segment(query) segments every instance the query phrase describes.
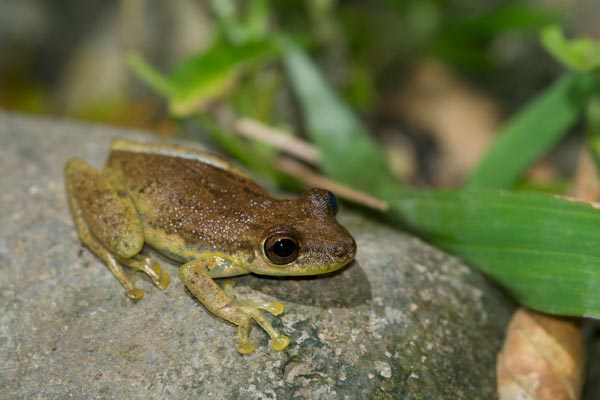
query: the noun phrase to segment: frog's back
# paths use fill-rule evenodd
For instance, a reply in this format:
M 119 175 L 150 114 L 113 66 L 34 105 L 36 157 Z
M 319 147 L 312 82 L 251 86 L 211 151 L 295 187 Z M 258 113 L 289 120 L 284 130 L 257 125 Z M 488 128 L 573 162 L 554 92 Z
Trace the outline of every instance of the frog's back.
M 253 247 L 253 238 L 260 234 L 263 225 L 255 218 L 273 207 L 277 200 L 272 198 L 258 185 L 241 175 L 191 158 L 184 158 L 158 154 L 113 150 L 107 162 L 106 172 L 117 180 L 132 199 L 143 223 L 147 243 L 170 254 L 176 253 L 173 249 L 161 249 L 167 237 L 171 240 L 175 238 L 194 250 L 205 249 L 228 251 L 232 249 L 249 249 Z

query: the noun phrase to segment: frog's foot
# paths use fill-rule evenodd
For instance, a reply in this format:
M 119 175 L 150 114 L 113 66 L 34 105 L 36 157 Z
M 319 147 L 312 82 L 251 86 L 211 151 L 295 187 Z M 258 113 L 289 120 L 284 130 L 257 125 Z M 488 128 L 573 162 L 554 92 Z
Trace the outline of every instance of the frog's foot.
M 228 306 L 223 308 L 226 313 L 237 317 L 235 322 L 238 326 L 238 334 L 240 339 L 240 343 L 237 347 L 238 352 L 245 355 L 250 354 L 254 351 L 254 347 L 249 341 L 249 335 L 251 328 L 251 320 L 253 319 L 270 335 L 272 342 L 272 348 L 276 351 L 281 351 L 288 347 L 290 342 L 289 338 L 275 330 L 270 323 L 264 316 L 261 311 L 266 311 L 275 316 L 279 316 L 283 313 L 285 308 L 283 304 L 279 302 L 261 302 L 249 300 L 237 300 L 233 290 L 236 282 L 228 280 L 223 283 L 223 292 L 233 300 Z
M 146 274 L 151 279 L 155 286 L 162 290 L 166 289 L 170 282 L 170 278 L 169 274 L 163 271 L 158 263 L 149 257 L 138 254 L 130 258 L 125 259 L 119 258 L 118 261 L 122 264 L 133 268 Z M 136 291 L 142 291 L 138 289 L 133 289 Z M 128 291 L 128 296 L 130 296 Z
M 272 342 L 272 348 L 277 351 L 283 351 L 290 343 L 289 338 L 275 330 L 263 312 L 267 311 L 274 315 L 280 315 L 284 310 L 283 304 L 278 302 L 260 302 L 248 300 L 238 300 L 233 293 L 233 281 L 226 281 L 221 289 L 207 273 L 207 259 L 197 259 L 182 266 L 179 271 L 180 277 L 192 294 L 213 314 L 238 326 L 238 331 L 240 342 L 236 349 L 242 354 L 249 354 L 254 351 L 254 347 L 249 340 L 249 335 L 251 328 L 252 320 L 256 321 L 270 337 Z
M 257 308 L 268 312 L 275 316 L 278 316 L 284 313 L 285 308 L 284 304 L 280 302 L 267 302 L 247 301 Z M 222 288 L 226 295 L 232 299 L 232 300 L 236 300 L 236 297 L 234 293 L 233 288 L 235 285 L 235 281 L 231 280 L 227 280 L 222 283 Z
M 237 347 L 238 352 L 244 355 L 250 354 L 254 351 L 254 347 L 249 340 L 249 336 L 252 320 L 256 321 L 266 333 L 270 336 L 272 348 L 276 351 L 281 351 L 288 347 L 290 343 L 289 338 L 277 331 L 263 314 L 262 311 L 266 311 L 274 315 L 280 315 L 284 309 L 284 304 L 277 302 L 258 302 L 250 300 L 233 300 L 230 304 L 223 308 L 222 312 L 227 315 L 228 319 L 238 325 L 238 332 L 240 343 Z

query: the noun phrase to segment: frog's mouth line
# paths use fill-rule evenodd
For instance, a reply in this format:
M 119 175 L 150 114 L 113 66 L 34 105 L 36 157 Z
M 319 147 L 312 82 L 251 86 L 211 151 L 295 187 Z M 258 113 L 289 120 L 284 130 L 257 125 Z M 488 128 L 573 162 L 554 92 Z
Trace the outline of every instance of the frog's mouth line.
M 355 257 L 353 257 L 338 263 L 326 265 L 317 265 L 313 264 L 308 266 L 301 266 L 295 265 L 289 268 L 281 268 L 285 266 L 276 266 L 269 268 L 269 271 L 261 272 L 255 272 L 255 273 L 274 276 L 310 276 L 326 274 L 339 270 L 351 263 Z

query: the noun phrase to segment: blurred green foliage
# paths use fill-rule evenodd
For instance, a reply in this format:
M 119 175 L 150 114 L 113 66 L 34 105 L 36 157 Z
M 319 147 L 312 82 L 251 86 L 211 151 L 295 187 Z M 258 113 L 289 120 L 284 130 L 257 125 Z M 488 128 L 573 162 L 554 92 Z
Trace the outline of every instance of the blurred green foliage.
M 547 51 L 568 68 L 580 72 L 584 72 L 597 70 L 600 66 L 600 42 L 591 39 L 581 38 L 570 40 L 566 39 L 560 27 L 556 25 L 550 25 L 541 32 L 541 41 Z
M 507 123 L 503 127 L 493 144 L 469 179 L 469 186 L 508 189 L 515 185 L 529 166 L 552 148 L 569 130 L 581 117 L 582 112 L 589 100 L 598 89 L 600 82 L 599 78 L 595 73 L 570 73 L 557 80 L 540 94 Z
M 235 83 L 240 73 L 254 65 L 260 65 L 266 60 L 273 58 L 277 53 L 277 42 L 264 39 L 236 44 L 225 42 L 217 42 L 208 50 L 181 63 L 168 77 L 162 75 L 148 64 L 140 57 L 136 55 L 131 56 L 129 62 L 133 70 L 157 91 L 169 99 L 169 111 L 176 116 L 187 116 L 195 112 L 202 111 L 214 101 L 223 96 Z
M 170 110 L 176 115 L 184 115 L 210 104 L 213 99 L 233 86 L 241 72 L 276 59 L 282 37 L 291 38 L 316 55 L 322 68 L 350 104 L 363 110 L 373 107 L 378 100 L 378 93 L 397 83 L 414 62 L 430 56 L 470 73 L 483 74 L 492 72 L 497 62 L 491 47 L 492 42 L 505 35 L 517 33 L 533 33 L 542 27 L 559 20 L 558 13 L 531 5 L 525 0 L 492 2 L 484 4 L 461 0 L 403 0 L 379 2 L 338 2 L 331 0 L 313 0 L 305 2 L 294 0 L 273 1 L 259 0 L 244 2 L 224 0 L 211 2 L 213 14 L 217 21 L 212 46 L 183 62 L 169 76 L 163 76 L 136 54 L 129 61 L 135 71 L 153 87 L 169 99 Z M 261 99 L 261 88 L 256 88 L 255 99 Z M 202 74 L 193 77 L 194 70 L 203 70 Z
M 385 200 L 391 207 L 384 217 L 455 253 L 492 276 L 521 302 L 544 312 L 600 317 L 600 214 L 594 207 L 546 194 L 512 191 L 531 163 L 546 153 L 583 115 L 587 115 L 590 142 L 598 154 L 600 116 L 598 43 L 588 40 L 567 41 L 555 25 L 542 31 L 542 41 L 551 55 L 571 69 L 507 121 L 478 168 L 474 170 L 467 188 L 450 190 L 417 190 L 400 183 L 389 171 L 383 153 L 359 117 L 347 104 L 366 106 L 377 98 L 379 78 L 386 82 L 413 58 L 429 55 L 469 70 L 486 71 L 493 65 L 488 48 L 490 41 L 507 32 L 536 30 L 557 20 L 555 15 L 519 0 L 489 7 L 455 0 L 387 1 L 382 4 L 360 3 L 339 4 L 326 0 L 304 2 L 255 0 L 247 2 L 245 8 L 232 1 L 213 1 L 213 11 L 218 19 L 218 32 L 212 44 L 203 52 L 183 62 L 169 77 L 162 76 L 136 55 L 130 60 L 135 71 L 166 98 L 174 115 L 194 118 L 231 154 L 285 184 L 291 179 L 275 169 L 273 160 L 277 153 L 263 144 L 252 148 L 228 132 L 233 127 L 218 116 L 226 109 L 229 119 L 249 115 L 271 124 L 281 124 L 275 117 L 281 93 L 292 93 L 299 109 L 297 125 L 323 154 L 322 171 L 332 178 Z M 276 16 L 287 15 L 285 25 Z M 317 66 L 310 54 L 320 59 Z M 208 106 L 218 101 L 217 109 Z
M 594 206 L 546 194 L 483 189 L 439 190 L 412 189 L 399 184 L 384 170 L 374 168 L 367 184 L 359 178 L 364 175 L 363 165 L 377 164 L 383 157 L 376 147 L 368 145 L 359 164 L 342 153 L 355 151 L 354 143 L 364 144 L 356 136 L 368 136 L 367 132 L 324 82 L 317 86 L 304 84 L 315 79 L 319 72 L 306 58 L 296 55 L 288 63 L 291 69 L 303 70 L 291 74 L 305 119 L 319 122 L 307 124 L 310 135 L 324 135 L 336 140 L 338 147 L 334 148 L 322 140 L 314 140 L 327 159 L 334 159 L 337 165 L 335 169 L 324 170 L 336 179 L 353 184 L 388 201 L 390 209 L 386 216 L 388 220 L 406 228 L 435 244 L 461 257 L 494 278 L 522 303 L 538 310 L 559 314 L 600 317 L 600 299 L 597 295 L 600 284 L 600 214 Z M 546 141 L 544 130 L 548 128 L 547 120 L 554 121 L 554 116 L 541 111 L 558 113 L 557 121 L 574 121 L 574 114 L 583 112 L 581 105 L 598 86 L 597 80 L 586 75 L 575 77 L 568 75 L 534 101 L 510 122 L 497 139 L 504 141 L 491 147 L 491 153 L 503 152 L 510 145 L 520 145 L 524 142 Z M 489 157 L 482 164 L 493 173 L 481 172 L 476 181 L 483 187 L 508 187 L 516 172 L 512 166 L 516 159 L 522 174 L 527 166 L 517 159 L 528 158 L 531 154 L 512 147 L 513 154 L 505 154 L 503 158 Z M 554 89 L 565 87 L 571 90 L 580 77 L 584 79 L 583 92 Z M 336 114 L 336 124 L 345 129 L 327 129 L 331 114 Z M 568 127 L 563 122 L 561 134 L 565 134 Z M 314 98 L 319 98 L 319 105 L 314 107 Z

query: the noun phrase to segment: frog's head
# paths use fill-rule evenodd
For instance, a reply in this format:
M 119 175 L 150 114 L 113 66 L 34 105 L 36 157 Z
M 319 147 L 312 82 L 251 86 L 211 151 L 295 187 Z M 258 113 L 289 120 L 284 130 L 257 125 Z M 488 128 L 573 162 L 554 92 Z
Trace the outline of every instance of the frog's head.
M 356 245 L 355 241 L 348 231 L 338 223 L 335 217 L 338 207 L 337 199 L 331 192 L 321 189 L 310 189 L 302 194 L 299 198 L 293 201 L 281 201 L 282 208 L 276 223 L 265 230 L 262 236 L 262 240 L 252 271 L 256 273 L 280 276 L 289 275 L 312 275 L 325 273 L 337 270 L 350 262 L 356 254 Z

